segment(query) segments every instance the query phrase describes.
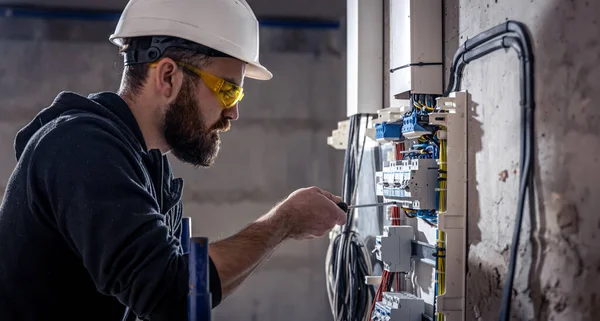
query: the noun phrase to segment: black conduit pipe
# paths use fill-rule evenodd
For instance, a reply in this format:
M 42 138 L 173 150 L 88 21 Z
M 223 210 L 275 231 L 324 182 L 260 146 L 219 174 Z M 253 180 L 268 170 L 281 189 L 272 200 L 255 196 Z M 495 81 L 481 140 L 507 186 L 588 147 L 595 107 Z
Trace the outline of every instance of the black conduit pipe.
M 534 64 L 530 37 L 523 23 L 512 21 L 507 21 L 479 34 L 464 43 L 455 53 L 450 71 L 450 77 L 447 89 L 443 96 L 448 96 L 450 92 L 459 91 L 464 68 L 468 63 L 500 49 L 511 48 L 515 50 L 520 61 L 520 105 L 521 109 L 520 138 L 520 167 L 521 171 L 518 202 L 508 269 L 502 297 L 502 303 L 499 317 L 499 321 L 509 321 L 511 305 L 511 297 L 517 260 L 518 248 L 520 240 L 520 234 L 524 212 L 524 205 L 527 192 L 533 194 L 533 172 L 532 167 L 533 149 L 534 109 L 535 111 Z M 532 222 L 534 219 L 534 213 L 530 213 Z M 505 35 L 498 39 L 494 38 Z

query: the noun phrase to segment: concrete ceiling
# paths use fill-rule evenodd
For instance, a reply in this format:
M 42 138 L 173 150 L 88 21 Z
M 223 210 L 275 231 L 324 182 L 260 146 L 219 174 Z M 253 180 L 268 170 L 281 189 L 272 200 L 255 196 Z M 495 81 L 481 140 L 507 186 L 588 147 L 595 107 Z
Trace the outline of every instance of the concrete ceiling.
M 346 0 L 247 0 L 250 5 L 258 16 L 289 17 L 312 18 L 338 19 L 344 17 L 345 11 Z M 86 0 L 0 0 L 0 6 L 12 5 L 25 6 L 48 7 L 56 7 L 72 9 L 77 9 L 110 10 L 119 11 L 123 9 L 128 0 L 104 0 L 100 1 Z

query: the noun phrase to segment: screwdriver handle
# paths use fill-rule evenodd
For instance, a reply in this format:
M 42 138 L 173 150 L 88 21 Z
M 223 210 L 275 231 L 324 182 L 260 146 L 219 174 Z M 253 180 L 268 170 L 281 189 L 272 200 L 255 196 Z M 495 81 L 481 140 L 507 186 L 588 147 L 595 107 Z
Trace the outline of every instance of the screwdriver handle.
M 344 212 L 348 212 L 349 208 L 347 203 L 343 202 L 339 202 L 341 203 L 337 203 L 338 207 L 344 211 Z

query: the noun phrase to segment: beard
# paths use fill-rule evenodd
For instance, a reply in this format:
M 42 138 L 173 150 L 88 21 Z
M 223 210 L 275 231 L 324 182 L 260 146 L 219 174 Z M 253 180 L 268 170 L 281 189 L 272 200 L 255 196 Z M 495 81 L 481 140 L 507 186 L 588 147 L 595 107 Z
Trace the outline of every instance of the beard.
M 199 111 L 200 103 L 194 87 L 194 82 L 190 79 L 185 79 L 180 91 L 174 102 L 170 104 L 165 116 L 164 131 L 164 136 L 166 141 L 175 157 L 181 161 L 192 165 L 196 167 L 210 167 L 214 162 L 218 154 L 220 147 L 219 131 L 227 131 L 230 127 L 230 121 L 224 117 L 208 128 L 202 115 Z

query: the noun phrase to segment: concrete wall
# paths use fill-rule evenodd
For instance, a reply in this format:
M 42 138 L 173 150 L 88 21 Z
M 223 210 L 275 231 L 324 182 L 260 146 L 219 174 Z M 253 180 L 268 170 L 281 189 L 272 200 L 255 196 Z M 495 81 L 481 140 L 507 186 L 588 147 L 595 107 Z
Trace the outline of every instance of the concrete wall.
M 261 30 L 263 47 L 261 60 L 276 75 L 271 82 L 247 81 L 245 99 L 240 108 L 241 119 L 234 123 L 231 131 L 223 135 L 222 152 L 214 167 L 209 169 L 194 169 L 173 160 L 175 175 L 185 178 L 184 198 L 186 215 L 192 217 L 194 235 L 208 236 L 212 240 L 231 235 L 267 211 L 278 201 L 297 188 L 315 185 L 340 193 L 343 153 L 327 146 L 326 138 L 345 114 L 345 64 L 340 50 L 341 30 L 310 30 L 269 28 Z M 91 92 L 118 89 L 122 60 L 117 56 L 116 49 L 106 40 L 114 22 L 86 22 L 76 27 L 74 21 L 57 21 L 0 19 L 0 54 L 3 58 L 0 67 L 0 191 L 2 192 L 15 163 L 12 145 L 15 133 L 41 109 L 51 103 L 58 91 L 69 90 L 85 94 Z M 325 288 L 324 260 L 328 240 L 324 238 L 305 242 L 291 241 L 281 246 L 272 258 L 215 311 L 214 320 L 329 320 L 330 314 Z
M 307 0 L 301 1 L 291 0 L 283 0 L 279 1 L 267 0 L 246 0 L 257 14 L 261 15 L 279 17 L 284 16 L 314 18 L 339 18 L 341 13 L 345 12 L 345 1 L 333 0 L 335 1 Z M 67 8 L 101 10 L 112 10 L 119 11 L 126 6 L 128 0 L 104 0 L 100 1 L 84 0 L 0 0 L 0 5 L 44 6 L 56 8 Z
M 600 256 L 597 244 L 600 226 L 598 215 L 600 188 L 599 155 L 600 137 L 600 110 L 595 106 L 600 97 L 600 2 L 579 0 L 488 0 L 484 1 L 446 0 L 447 9 L 446 40 L 449 61 L 456 46 L 486 29 L 510 19 L 523 22 L 530 28 L 534 42 L 536 77 L 536 189 L 537 214 L 532 225 L 526 213 L 514 293 L 513 320 L 596 320 L 600 317 L 599 302 L 600 282 L 599 274 Z M 473 104 L 470 121 L 469 176 L 469 235 L 467 320 L 493 320 L 497 318 L 502 288 L 504 283 L 516 209 L 519 161 L 519 77 L 518 60 L 512 51 L 500 51 L 466 66 L 463 87 L 472 94 Z M 505 181 L 499 180 L 499 174 L 506 170 L 509 176 Z M 533 238 L 527 233 L 533 228 Z

